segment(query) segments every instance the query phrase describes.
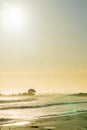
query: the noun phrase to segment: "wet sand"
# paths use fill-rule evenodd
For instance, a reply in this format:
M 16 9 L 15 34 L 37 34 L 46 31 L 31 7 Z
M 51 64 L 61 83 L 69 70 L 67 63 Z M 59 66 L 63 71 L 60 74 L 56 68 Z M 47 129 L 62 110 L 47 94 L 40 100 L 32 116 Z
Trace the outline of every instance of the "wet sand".
M 52 130 L 87 130 L 87 113 L 82 113 L 84 114 L 72 115 L 58 117 L 54 117 L 42 119 L 38 119 L 37 121 L 33 121 L 31 124 L 22 126 L 9 126 L 11 127 L 6 126 L 2 126 L 1 129 L 2 130 L 51 130 L 52 127 Z

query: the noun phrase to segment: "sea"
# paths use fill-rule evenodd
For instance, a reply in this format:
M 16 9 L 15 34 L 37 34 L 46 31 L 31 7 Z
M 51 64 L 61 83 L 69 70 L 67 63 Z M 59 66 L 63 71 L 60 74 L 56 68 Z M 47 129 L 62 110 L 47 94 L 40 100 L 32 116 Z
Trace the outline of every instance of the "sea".
M 34 119 L 35 120 L 42 118 L 46 118 L 58 116 L 61 116 L 74 114 L 78 114 L 82 113 L 87 112 L 87 96 L 73 96 L 64 94 L 60 94 L 54 93 L 56 94 L 40 94 L 33 96 L 0 96 L 0 126 L 11 125 L 22 125 L 31 123 Z

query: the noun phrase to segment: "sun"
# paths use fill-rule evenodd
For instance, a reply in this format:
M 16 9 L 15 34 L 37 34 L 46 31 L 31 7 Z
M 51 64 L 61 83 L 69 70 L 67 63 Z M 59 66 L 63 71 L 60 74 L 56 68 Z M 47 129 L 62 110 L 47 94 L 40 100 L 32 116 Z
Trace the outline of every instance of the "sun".
M 22 27 L 24 23 L 25 19 L 24 15 L 25 16 L 23 9 L 21 7 L 13 6 L 7 6 L 3 8 L 2 13 L 2 23 L 5 28 L 12 29 L 17 29 Z

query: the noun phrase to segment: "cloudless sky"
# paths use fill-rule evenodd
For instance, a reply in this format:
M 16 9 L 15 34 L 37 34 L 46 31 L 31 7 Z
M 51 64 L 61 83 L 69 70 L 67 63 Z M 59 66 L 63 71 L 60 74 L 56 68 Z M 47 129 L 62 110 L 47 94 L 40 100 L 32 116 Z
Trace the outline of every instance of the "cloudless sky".
M 87 92 L 87 0 L 0 0 L 0 13 L 2 16 L 2 11 L 8 6 L 10 7 L 14 5 L 20 8 L 24 11 L 25 21 L 21 27 L 13 29 L 4 27 L 2 22 L 2 17 L 0 17 L 0 92 L 20 92 L 25 91 L 29 88 L 35 88 L 39 92 Z M 23 19 L 20 20 L 23 21 Z

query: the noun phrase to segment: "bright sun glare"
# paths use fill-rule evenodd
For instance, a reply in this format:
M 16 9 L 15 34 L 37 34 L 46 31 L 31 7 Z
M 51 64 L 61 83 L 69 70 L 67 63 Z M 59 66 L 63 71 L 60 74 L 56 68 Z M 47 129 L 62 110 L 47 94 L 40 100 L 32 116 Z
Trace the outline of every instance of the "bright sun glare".
M 22 26 L 24 23 L 25 18 L 24 17 L 25 15 L 23 9 L 19 7 L 13 6 L 9 5 L 11 6 L 5 6 L 2 10 L 2 22 L 4 27 L 10 29 L 17 29 L 21 27 L 22 27 Z

